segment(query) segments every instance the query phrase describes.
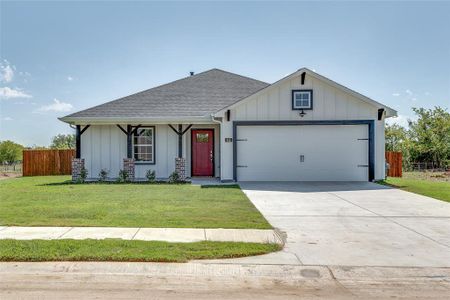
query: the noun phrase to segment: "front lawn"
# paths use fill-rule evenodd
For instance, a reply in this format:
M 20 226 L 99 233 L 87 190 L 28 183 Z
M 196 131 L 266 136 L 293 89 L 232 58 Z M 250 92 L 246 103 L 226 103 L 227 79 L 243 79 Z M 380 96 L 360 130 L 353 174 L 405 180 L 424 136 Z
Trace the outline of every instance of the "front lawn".
M 380 183 L 394 186 L 407 191 L 431 197 L 437 199 L 445 201 L 450 202 L 450 182 L 445 180 L 436 180 L 436 178 L 428 178 L 424 176 L 419 176 L 416 174 L 409 174 L 405 172 L 404 177 L 400 178 L 396 177 L 389 177 L 385 180 Z
M 129 241 L 114 239 L 109 239 L 105 240 L 0 240 L 0 261 L 135 261 L 158 262 L 184 262 L 195 259 L 205 259 L 232 258 L 255 255 L 259 255 L 280 250 L 281 246 L 274 244 L 240 243 L 222 242 L 173 243 L 150 241 Z
M 229 186 L 220 186 L 204 188 L 187 184 L 172 185 L 168 184 L 78 184 L 68 183 L 69 176 L 44 176 L 40 177 L 24 177 L 4 180 L 0 180 L 0 225 L 31 226 L 100 226 L 123 227 L 161 227 L 184 228 L 247 228 L 270 229 L 270 225 L 248 199 L 237 185 Z

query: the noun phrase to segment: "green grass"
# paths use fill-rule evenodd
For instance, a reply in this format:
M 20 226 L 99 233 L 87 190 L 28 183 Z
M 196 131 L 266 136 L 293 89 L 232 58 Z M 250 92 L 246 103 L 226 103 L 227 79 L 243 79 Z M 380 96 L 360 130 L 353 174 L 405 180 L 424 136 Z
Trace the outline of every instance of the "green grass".
M 424 179 L 404 178 L 388 177 L 388 179 L 379 183 L 383 184 L 387 184 L 401 189 L 407 191 L 431 197 L 437 199 L 445 201 L 450 202 L 450 182 L 440 181 L 436 181 Z
M 232 258 L 255 255 L 259 255 L 280 250 L 281 246 L 274 244 L 241 243 L 221 242 L 174 243 L 150 241 L 129 241 L 113 239 L 107 239 L 105 240 L 0 240 L 0 261 L 130 261 L 163 262 L 184 262 L 194 259 L 205 259 Z
M 188 184 L 171 185 L 167 184 L 73 184 L 67 183 L 69 176 L 49 176 L 45 177 L 24 177 L 4 180 L 0 180 L 0 225 L 33 226 L 104 226 L 127 227 L 219 228 L 248 228 L 269 229 L 270 225 L 248 199 L 238 186 L 220 186 L 205 188 Z

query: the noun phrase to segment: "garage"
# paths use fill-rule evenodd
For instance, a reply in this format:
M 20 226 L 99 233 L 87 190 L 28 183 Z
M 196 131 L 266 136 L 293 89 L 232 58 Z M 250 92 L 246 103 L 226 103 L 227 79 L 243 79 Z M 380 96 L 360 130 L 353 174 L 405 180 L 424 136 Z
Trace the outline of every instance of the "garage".
M 301 123 L 292 125 L 288 124 L 275 125 L 250 123 L 243 123 L 235 125 L 235 177 L 239 181 L 370 181 L 370 159 L 369 150 L 370 146 L 369 131 L 370 124 L 361 122 L 334 124 L 321 123 L 315 124 Z

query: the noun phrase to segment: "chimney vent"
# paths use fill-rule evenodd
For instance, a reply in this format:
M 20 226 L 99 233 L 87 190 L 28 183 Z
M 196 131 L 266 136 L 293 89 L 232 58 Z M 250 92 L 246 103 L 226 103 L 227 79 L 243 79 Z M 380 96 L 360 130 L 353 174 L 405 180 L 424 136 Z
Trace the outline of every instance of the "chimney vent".
M 194 72 L 192 70 L 190 73 L 190 76 L 193 76 L 194 74 Z

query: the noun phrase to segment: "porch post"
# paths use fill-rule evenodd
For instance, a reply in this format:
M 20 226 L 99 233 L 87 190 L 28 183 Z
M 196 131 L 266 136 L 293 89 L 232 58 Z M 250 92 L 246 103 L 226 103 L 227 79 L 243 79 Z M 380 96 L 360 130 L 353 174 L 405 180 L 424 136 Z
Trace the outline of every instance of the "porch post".
M 171 124 L 168 124 L 168 125 L 178 136 L 178 158 L 182 158 L 182 149 L 183 143 L 182 138 L 185 133 L 192 127 L 192 123 L 183 130 L 183 128 L 182 124 L 178 124 L 178 130 L 174 128 Z
M 76 157 L 74 158 L 80 158 L 81 154 L 81 127 L 80 125 L 76 125 Z
M 183 137 L 182 130 L 182 124 L 179 124 L 178 127 L 178 133 L 179 131 L 178 138 L 178 158 L 182 158 L 182 135 Z
M 127 125 L 127 158 L 132 158 L 132 129 L 131 125 Z

